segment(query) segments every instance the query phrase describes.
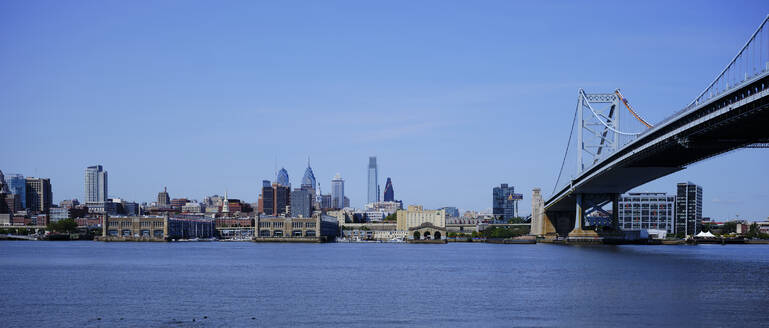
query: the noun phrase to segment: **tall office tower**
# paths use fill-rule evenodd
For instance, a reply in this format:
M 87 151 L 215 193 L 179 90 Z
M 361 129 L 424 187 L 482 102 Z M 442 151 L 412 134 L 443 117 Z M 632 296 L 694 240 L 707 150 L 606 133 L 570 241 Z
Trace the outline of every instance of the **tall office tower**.
M 262 208 L 260 212 L 266 215 L 275 215 L 274 209 L 274 205 L 275 193 L 270 181 L 268 180 L 263 180 L 262 192 L 260 202 L 262 204 Z
M 309 158 L 308 159 L 308 165 L 302 179 L 301 188 L 306 190 L 310 189 L 314 191 L 315 189 L 316 191 L 316 179 L 314 175 L 313 171 L 310 165 Z
M 25 181 L 26 183 L 27 208 L 34 212 L 43 213 L 47 213 L 51 206 L 52 200 L 52 191 L 50 181 L 50 179 L 44 178 L 27 177 Z
M 303 217 L 307 218 L 312 217 L 312 207 L 313 199 L 312 195 L 310 191 L 306 189 L 296 189 L 290 193 L 290 204 L 291 213 L 290 213 L 292 217 Z
M 277 184 L 273 184 L 274 190 L 274 211 L 275 215 L 287 214 L 287 207 L 291 205 L 290 200 L 290 186 L 284 186 Z
M 339 173 L 337 173 L 334 178 L 331 182 L 332 188 L 332 208 L 340 209 L 344 207 L 344 181 L 341 177 Z
M 315 208 L 317 204 L 316 189 L 316 180 L 308 157 L 308 165 L 305 171 L 300 187 L 303 191 L 304 190 L 308 191 L 311 197 L 311 208 Z
M 90 166 L 85 169 L 84 189 L 85 193 L 85 203 L 103 203 L 107 201 L 108 197 L 108 179 L 107 171 L 104 171 L 102 165 L 96 165 L 94 166 Z
M 290 185 L 289 176 L 287 170 L 284 168 L 280 168 L 282 169 L 278 172 L 277 179 L 277 184 L 284 186 L 290 187 Z
M 2 171 L 0 169 L 0 193 L 10 193 L 5 177 Z
M 288 205 L 290 207 L 290 193 L 291 195 L 290 187 L 281 185 L 277 182 L 270 185 L 268 180 L 263 181 L 262 193 L 260 203 L 262 208 L 261 213 L 266 215 L 275 216 L 283 214 L 286 214 Z
M 677 184 L 677 193 L 675 207 L 675 234 L 682 233 L 687 236 L 696 234 L 701 231 L 702 213 L 702 196 L 703 192 L 701 187 L 690 182 Z
M 5 176 L 5 180 L 8 187 L 9 192 L 17 196 L 20 203 L 21 209 L 27 208 L 26 199 L 26 181 L 23 175 L 19 174 L 9 174 Z
M 158 193 L 157 198 L 157 203 L 158 207 L 164 208 L 170 206 L 170 197 L 168 193 L 167 194 L 167 189 L 165 186 L 163 191 Z
M 517 202 L 522 199 L 522 194 L 516 194 L 514 191 L 514 186 L 508 186 L 508 184 L 501 184 L 501 187 L 493 187 L 493 212 L 494 216 L 507 220 L 518 216 Z
M 387 202 L 393 202 L 394 200 L 394 191 L 390 176 L 386 179 L 386 183 L 384 193 L 384 201 Z
M 617 214 L 619 227 L 623 230 L 656 229 L 665 230 L 670 233 L 674 233 L 674 205 L 677 197 L 663 193 L 630 193 L 619 197 L 618 210 Z
M 320 195 L 321 200 L 320 201 L 320 207 L 323 209 L 331 209 L 333 206 L 332 197 L 330 194 Z
M 379 202 L 378 183 L 377 178 L 378 176 L 376 158 L 374 155 L 373 157 L 369 157 L 368 174 L 368 192 L 367 199 L 368 203 Z

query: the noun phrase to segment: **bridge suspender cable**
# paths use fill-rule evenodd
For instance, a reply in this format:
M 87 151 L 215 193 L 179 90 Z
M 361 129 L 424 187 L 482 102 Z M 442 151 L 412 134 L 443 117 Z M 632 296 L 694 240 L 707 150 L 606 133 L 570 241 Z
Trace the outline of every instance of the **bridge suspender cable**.
M 648 123 L 637 114 L 632 108 L 626 98 L 623 97 L 619 89 L 616 89 L 615 92 L 616 94 L 623 103 L 625 106 L 634 117 L 648 128 L 652 128 L 653 126 Z
M 592 107 L 590 103 L 591 102 L 587 100 L 587 95 L 585 95 L 584 90 L 580 89 L 579 91 L 582 96 L 583 96 L 584 102 L 584 103 L 598 121 L 608 129 L 618 134 L 632 136 L 636 136 L 642 133 L 638 132 L 640 133 L 628 133 L 620 131 L 612 127 L 602 120 L 598 114 Z

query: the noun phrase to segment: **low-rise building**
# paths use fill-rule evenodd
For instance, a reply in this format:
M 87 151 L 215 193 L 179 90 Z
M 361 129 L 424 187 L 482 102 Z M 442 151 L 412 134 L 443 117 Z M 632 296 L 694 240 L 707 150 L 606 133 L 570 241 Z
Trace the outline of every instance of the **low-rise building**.
M 407 231 L 397 230 L 397 223 L 344 223 L 341 227 L 342 237 L 348 240 L 368 240 L 389 241 L 394 239 L 405 240 L 407 237 Z
M 333 241 L 338 234 L 339 230 L 338 218 L 325 215 L 319 215 L 311 218 L 285 217 L 276 217 L 272 216 L 258 217 L 256 221 L 258 233 L 254 240 L 257 241 L 303 241 L 320 242 Z
M 377 202 L 366 204 L 365 207 L 366 211 L 377 211 L 386 212 L 388 215 L 396 212 L 397 211 L 402 209 L 402 203 L 399 201 L 384 201 L 382 202 Z
M 59 207 L 52 207 L 49 211 L 50 216 L 49 219 L 51 223 L 53 223 L 70 218 L 70 210 L 69 208 Z
M 167 240 L 203 238 L 211 238 L 215 237 L 215 224 L 213 219 L 192 219 L 172 218 L 157 216 L 111 217 L 107 216 L 102 235 L 101 240 L 156 240 L 158 241 Z
M 628 193 L 630 194 L 620 196 L 618 204 L 618 223 L 621 230 L 655 229 L 665 230 L 669 233 L 674 233 L 675 207 L 676 196 L 670 195 L 663 193 Z
M 408 239 L 445 239 L 447 231 L 446 228 L 446 214 L 445 210 L 424 210 L 422 206 L 416 205 L 411 205 L 405 210 L 401 210 L 397 211 L 397 230 L 402 231 L 408 231 Z

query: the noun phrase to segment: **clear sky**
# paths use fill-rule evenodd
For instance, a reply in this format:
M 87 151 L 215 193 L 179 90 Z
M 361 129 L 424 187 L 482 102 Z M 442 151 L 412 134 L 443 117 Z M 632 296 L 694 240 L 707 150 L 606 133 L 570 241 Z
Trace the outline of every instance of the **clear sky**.
M 0 156 L 0 171 L 51 178 L 55 201 L 83 197 L 83 168 L 100 163 L 109 171 L 109 196 L 151 202 L 165 185 L 172 197 L 201 198 L 228 190 L 231 197 L 255 203 L 262 179 L 273 179 L 275 165 L 288 169 L 293 184 L 299 185 L 309 155 L 322 190 L 329 193 L 332 175 L 340 172 L 353 207 L 365 203 L 368 156 L 377 155 L 382 190 L 387 177 L 392 177 L 396 199 L 433 208 L 445 206 L 482 210 L 491 207 L 492 186 L 507 182 L 524 194 L 521 213 L 529 213 L 532 187 L 551 191 L 561 162 L 579 88 L 598 93 L 621 88 L 639 112 L 653 123 L 682 108 L 703 89 L 732 58 L 769 11 L 769 1 L 694 1 L 521 2 L 507 1 L 277 1 L 272 3 L 252 1 L 1 1 L 0 6 L 0 118 L 4 150 Z M 769 149 L 741 150 L 693 165 L 688 169 L 636 189 L 640 191 L 675 192 L 675 182 L 691 181 L 704 186 L 704 216 L 761 219 L 769 217 Z

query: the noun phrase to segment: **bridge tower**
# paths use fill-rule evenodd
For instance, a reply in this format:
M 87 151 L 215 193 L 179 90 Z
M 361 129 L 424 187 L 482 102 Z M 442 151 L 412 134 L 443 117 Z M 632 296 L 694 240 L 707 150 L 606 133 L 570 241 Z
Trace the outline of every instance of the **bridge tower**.
M 606 156 L 619 148 L 620 140 L 620 117 L 619 112 L 620 100 L 616 93 L 588 94 L 580 88 L 578 99 L 577 110 L 579 126 L 578 131 L 577 175 L 581 174 L 586 168 L 593 165 Z

